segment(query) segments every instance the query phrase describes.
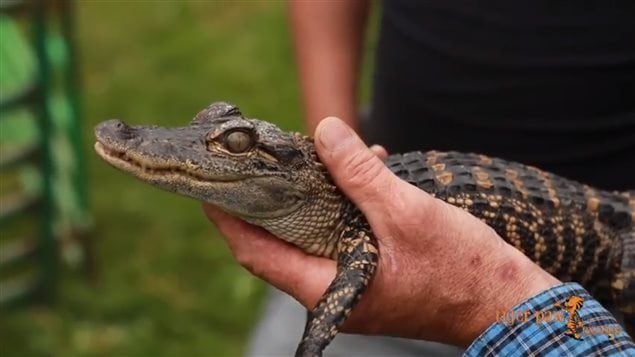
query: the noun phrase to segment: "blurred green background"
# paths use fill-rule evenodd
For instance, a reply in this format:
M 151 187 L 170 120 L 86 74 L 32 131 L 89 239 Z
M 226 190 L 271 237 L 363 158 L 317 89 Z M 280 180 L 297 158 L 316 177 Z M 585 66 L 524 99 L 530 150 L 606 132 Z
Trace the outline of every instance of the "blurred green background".
M 197 202 L 155 189 L 109 167 L 93 153 L 93 126 L 104 119 L 119 118 L 135 124 L 181 125 L 188 122 L 194 114 L 213 101 L 226 100 L 238 105 L 247 116 L 270 120 L 289 130 L 302 130 L 300 101 L 290 36 L 286 16 L 286 4 L 282 1 L 240 2 L 220 1 L 77 1 L 75 7 L 77 48 L 81 65 L 82 120 L 85 151 L 88 161 L 91 208 L 95 222 L 90 237 L 97 270 L 96 279 L 91 283 L 82 272 L 65 268 L 55 304 L 18 307 L 3 311 L 0 321 L 0 354 L 9 356 L 46 355 L 64 356 L 105 355 L 128 356 L 236 356 L 242 353 L 267 289 L 233 261 L 229 252 L 210 223 L 205 219 Z

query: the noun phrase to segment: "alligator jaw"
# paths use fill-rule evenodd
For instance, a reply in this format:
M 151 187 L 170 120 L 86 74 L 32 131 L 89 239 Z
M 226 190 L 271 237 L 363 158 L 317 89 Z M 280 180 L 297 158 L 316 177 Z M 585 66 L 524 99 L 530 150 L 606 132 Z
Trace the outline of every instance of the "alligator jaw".
M 295 190 L 281 190 L 280 187 L 285 186 L 279 177 L 265 175 L 248 177 L 224 174 L 212 176 L 208 173 L 201 173 L 189 168 L 186 163 L 182 165 L 165 160 L 158 160 L 133 150 L 118 149 L 98 140 L 94 146 L 98 155 L 111 165 L 118 169 L 164 190 L 174 192 L 202 201 L 211 203 L 234 215 L 253 222 L 263 219 L 272 219 L 288 215 L 299 207 L 304 201 L 301 193 Z M 245 195 L 237 195 L 242 190 L 247 191 Z
M 210 177 L 190 171 L 176 165 L 171 165 L 167 163 L 162 164 L 142 156 L 108 146 L 102 142 L 97 141 L 94 146 L 95 150 L 100 157 L 116 168 L 140 178 L 145 181 L 155 182 L 165 180 L 169 178 L 176 179 L 180 178 L 188 181 L 209 182 L 229 182 L 238 181 L 242 178 L 236 177 Z

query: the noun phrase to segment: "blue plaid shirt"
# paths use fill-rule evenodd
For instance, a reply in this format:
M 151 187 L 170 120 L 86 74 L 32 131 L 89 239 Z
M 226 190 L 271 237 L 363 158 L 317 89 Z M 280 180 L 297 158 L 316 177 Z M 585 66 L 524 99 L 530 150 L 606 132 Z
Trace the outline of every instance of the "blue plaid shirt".
M 579 285 L 575 283 L 565 283 L 545 291 L 514 307 L 511 312 L 500 312 L 495 323 L 476 339 L 466 351 L 464 356 L 630 356 L 635 356 L 635 344 L 623 328 L 616 322 L 615 318 Z M 574 310 L 567 308 L 575 305 Z

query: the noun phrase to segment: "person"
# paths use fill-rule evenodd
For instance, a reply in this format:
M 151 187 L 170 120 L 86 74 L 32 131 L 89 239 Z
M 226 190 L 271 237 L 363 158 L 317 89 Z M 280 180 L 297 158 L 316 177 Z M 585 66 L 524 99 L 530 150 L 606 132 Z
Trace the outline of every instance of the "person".
M 358 107 L 359 77 L 370 0 L 323 2 L 289 1 L 289 16 L 293 33 L 308 132 L 313 132 L 321 118 L 337 115 L 371 144 L 382 144 L 391 154 L 417 150 L 453 150 L 479 153 L 525 163 L 606 190 L 631 190 L 635 171 L 635 32 L 635 3 L 629 0 L 619 0 L 608 5 L 600 0 L 586 2 L 541 0 L 523 3 L 499 0 L 480 2 L 459 0 L 437 1 L 393 0 L 381 2 L 379 34 L 375 55 L 370 112 L 365 121 Z M 250 354 L 280 354 L 294 349 L 292 336 L 299 336 L 304 320 L 303 310 L 283 294 L 273 291 L 264 316 L 254 336 Z M 432 344 L 391 339 L 341 336 L 330 349 L 333 354 L 404 355 L 457 355 L 461 351 Z
M 315 144 L 318 155 L 342 190 L 364 213 L 377 237 L 381 254 L 377 271 L 367 291 L 342 328 L 348 332 L 386 335 L 437 341 L 467 348 L 466 355 L 522 355 L 530 353 L 544 355 L 635 355 L 635 344 L 610 313 L 576 283 L 563 284 L 502 239 L 492 228 L 466 212 L 435 198 L 396 177 L 347 125 L 337 118 L 327 118 L 317 127 Z M 218 227 L 238 262 L 252 272 L 295 298 L 308 309 L 313 307 L 335 275 L 336 263 L 330 259 L 312 256 L 256 227 L 228 215 L 208 204 L 204 204 L 205 213 Z M 570 300 L 574 306 L 569 315 L 584 323 L 587 333 L 581 339 L 582 327 L 555 320 L 549 322 L 544 316 L 556 316 L 558 303 L 568 308 Z
M 369 118 L 363 122 L 358 105 L 358 93 L 364 31 L 370 0 L 341 2 L 289 1 L 289 9 L 308 133 L 313 133 L 319 120 L 336 115 L 361 134 L 367 143 L 383 145 L 390 154 L 424 150 L 476 152 L 536 166 L 548 171 L 606 190 L 634 189 L 635 157 L 635 1 L 619 0 L 607 5 L 605 1 L 552 1 L 512 2 L 501 0 L 479 2 L 462 0 L 434 1 L 402 0 L 382 1 L 379 35 L 375 55 Z

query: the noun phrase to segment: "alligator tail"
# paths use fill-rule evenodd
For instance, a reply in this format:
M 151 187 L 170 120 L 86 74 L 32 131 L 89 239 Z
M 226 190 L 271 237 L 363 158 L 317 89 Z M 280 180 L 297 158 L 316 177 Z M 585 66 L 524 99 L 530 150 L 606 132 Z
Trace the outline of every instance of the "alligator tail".
M 614 192 L 616 193 L 623 197 L 625 197 L 628 202 L 628 207 L 630 207 L 631 211 L 633 214 L 633 226 L 635 226 L 635 190 L 626 190 L 628 191 L 618 192 Z
M 613 251 L 612 264 L 613 273 L 611 283 L 611 289 L 615 305 L 624 317 L 624 321 L 627 330 L 631 335 L 635 335 L 635 190 L 630 190 L 623 192 L 619 192 L 619 195 L 627 198 L 632 218 L 632 223 L 629 228 L 622 232 Z
M 626 329 L 631 335 L 635 335 L 635 226 L 629 231 L 627 231 L 622 234 L 618 244 L 619 248 L 615 250 L 616 254 L 614 257 L 614 272 L 611 282 L 611 289 L 614 303 L 617 308 L 623 315 Z

